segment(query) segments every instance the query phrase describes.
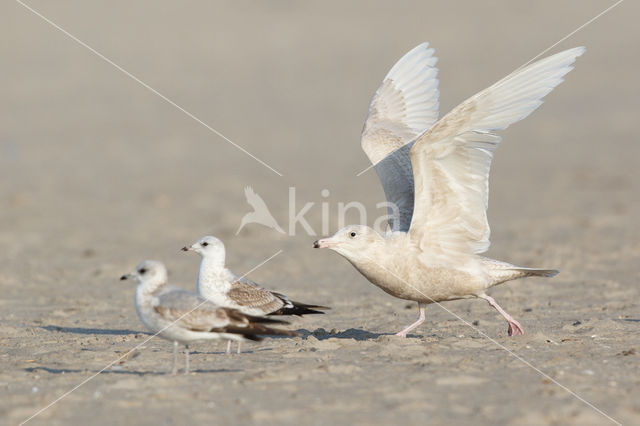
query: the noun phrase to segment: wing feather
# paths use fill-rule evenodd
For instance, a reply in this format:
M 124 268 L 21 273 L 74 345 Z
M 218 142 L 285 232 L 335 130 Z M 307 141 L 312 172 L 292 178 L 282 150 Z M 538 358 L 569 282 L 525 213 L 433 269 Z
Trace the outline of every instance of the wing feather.
M 280 294 L 269 291 L 260 287 L 255 283 L 246 279 L 241 279 L 233 282 L 230 290 L 228 291 L 227 296 L 240 306 L 250 308 L 255 308 L 263 310 L 265 314 L 273 312 L 290 303 L 286 297 L 282 298 Z
M 553 55 L 514 72 L 500 81 L 470 98 L 451 111 L 420 137 L 411 148 L 410 157 L 414 173 L 416 201 L 409 232 L 431 262 L 454 252 L 468 254 L 485 252 L 489 247 L 490 230 L 486 212 L 488 204 L 488 180 L 493 153 L 502 138 L 492 132 L 503 129 L 527 116 L 542 104 L 542 98 L 563 81 L 563 76 L 573 69 L 572 64 L 586 49 L 579 47 Z
M 362 131 L 361 146 L 374 166 L 382 184 L 388 202 L 400 209 L 396 213 L 392 207 L 388 208 L 390 215 L 397 213 L 389 219 L 391 229 L 408 231 L 413 209 L 413 176 L 409 154 L 409 148 L 403 149 L 437 121 L 439 104 L 438 98 L 439 94 L 436 64 L 437 58 L 433 56 L 434 50 L 428 47 L 428 43 L 422 43 L 407 53 L 392 67 L 375 93 L 369 105 L 369 112 Z
M 236 318 L 234 321 L 230 319 L 227 309 L 219 307 L 194 294 L 184 290 L 178 289 L 170 289 L 158 295 L 154 304 L 154 310 L 161 315 L 168 321 L 174 322 L 183 327 L 195 331 L 208 331 L 214 328 L 219 328 L 230 324 L 231 322 L 238 322 Z

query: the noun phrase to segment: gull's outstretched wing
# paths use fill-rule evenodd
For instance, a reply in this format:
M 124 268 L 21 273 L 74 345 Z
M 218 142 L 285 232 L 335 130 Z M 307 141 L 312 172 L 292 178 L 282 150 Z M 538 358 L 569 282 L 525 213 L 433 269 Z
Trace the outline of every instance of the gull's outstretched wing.
M 561 52 L 536 62 L 513 73 L 465 101 L 445 116 L 419 138 L 412 147 L 410 155 L 414 172 L 416 200 L 409 233 L 419 244 L 429 262 L 437 262 L 438 255 L 456 253 L 482 253 L 488 249 L 490 232 L 486 213 L 488 202 L 488 179 L 493 152 L 502 138 L 492 132 L 503 129 L 527 116 L 542 104 L 542 98 L 563 81 L 563 76 L 573 69 L 572 64 L 586 49 L 580 47 Z
M 411 163 L 409 156 L 410 143 L 437 121 L 438 115 L 438 85 L 436 64 L 437 58 L 433 56 L 434 49 L 428 47 L 428 43 L 423 43 L 408 52 L 391 68 L 371 100 L 368 115 L 361 135 L 361 146 L 374 166 L 383 186 L 387 201 L 396 205 L 399 209 L 399 217 L 390 217 L 391 230 L 408 230 L 413 209 L 414 190 Z M 390 214 L 394 213 L 389 209 Z

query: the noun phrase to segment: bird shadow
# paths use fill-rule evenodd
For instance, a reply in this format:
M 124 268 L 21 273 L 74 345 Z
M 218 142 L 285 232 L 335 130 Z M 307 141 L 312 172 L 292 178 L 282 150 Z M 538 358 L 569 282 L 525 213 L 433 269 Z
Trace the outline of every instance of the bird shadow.
M 105 329 L 93 328 L 71 327 L 65 327 L 53 325 L 39 327 L 51 332 L 57 332 L 77 334 L 88 335 L 126 335 L 149 334 L 149 333 L 139 331 L 124 329 Z
M 191 350 L 190 353 L 192 355 L 227 355 L 229 356 L 245 354 L 251 354 L 261 352 L 272 351 L 272 348 L 258 348 L 256 349 L 246 349 L 248 350 L 243 349 L 240 354 L 237 354 L 235 350 L 230 354 L 227 354 L 226 351 L 205 351 Z
M 95 370 L 60 368 L 53 368 L 41 366 L 33 367 L 25 368 L 24 371 L 29 372 L 41 372 L 43 371 L 52 374 L 62 374 L 85 373 L 94 373 L 105 374 L 124 375 L 147 376 L 156 376 L 171 375 L 171 372 L 163 371 L 143 371 L 119 369 Z M 237 369 L 223 369 L 201 369 L 191 370 L 190 373 L 212 374 L 213 373 L 231 373 L 240 372 L 243 370 Z
M 324 340 L 332 338 L 345 339 L 352 339 L 358 341 L 374 340 L 382 336 L 394 334 L 392 333 L 376 333 L 360 329 L 349 328 L 349 329 L 335 333 L 329 332 L 322 328 L 319 328 L 312 331 L 301 329 L 295 330 L 303 340 L 305 340 L 312 336 L 319 340 Z

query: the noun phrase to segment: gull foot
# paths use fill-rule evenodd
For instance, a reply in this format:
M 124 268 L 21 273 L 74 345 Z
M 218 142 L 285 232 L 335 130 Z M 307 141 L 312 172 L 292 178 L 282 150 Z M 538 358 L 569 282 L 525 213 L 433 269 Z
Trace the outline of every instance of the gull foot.
M 407 332 L 402 331 L 397 333 L 396 332 L 395 336 L 400 336 L 398 337 L 406 338 L 407 336 Z
M 511 336 L 520 335 L 524 335 L 524 330 L 520 324 L 516 321 L 514 320 L 508 322 L 508 335 Z

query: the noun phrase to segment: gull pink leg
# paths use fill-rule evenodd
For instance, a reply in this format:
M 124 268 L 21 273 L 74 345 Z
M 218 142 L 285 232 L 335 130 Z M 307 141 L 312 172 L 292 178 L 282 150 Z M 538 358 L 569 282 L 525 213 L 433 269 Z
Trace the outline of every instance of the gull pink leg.
M 229 340 L 227 345 L 226 354 L 229 355 L 231 354 L 231 340 Z
M 484 299 L 504 317 L 508 323 L 508 336 L 519 335 L 523 335 L 524 331 L 522 327 L 518 322 L 499 306 L 495 300 L 491 297 L 485 294 L 477 296 Z
M 239 340 L 237 350 L 237 354 L 241 354 L 241 343 Z
M 416 328 L 422 324 L 425 320 L 425 314 L 426 304 L 424 304 L 418 303 L 419 311 L 419 316 L 416 322 L 413 323 L 403 330 L 397 333 L 396 332 L 396 336 L 404 337 L 406 338 L 408 333 Z

